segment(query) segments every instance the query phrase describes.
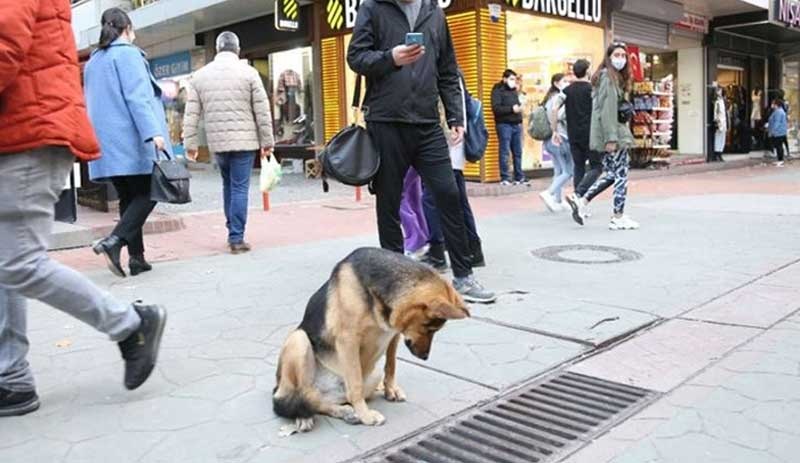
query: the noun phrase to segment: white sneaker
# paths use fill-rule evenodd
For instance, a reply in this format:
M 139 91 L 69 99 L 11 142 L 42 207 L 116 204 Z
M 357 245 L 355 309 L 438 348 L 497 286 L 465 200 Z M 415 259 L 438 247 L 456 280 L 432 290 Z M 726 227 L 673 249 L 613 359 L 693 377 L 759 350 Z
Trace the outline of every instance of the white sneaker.
M 774 164 L 775 167 L 784 167 L 785 164 L 784 161 L 779 161 Z
M 539 196 L 545 204 L 550 212 L 555 212 L 559 211 L 558 205 L 555 200 L 555 199 L 550 193 L 546 191 L 542 191 Z
M 510 181 L 504 180 L 505 181 L 501 181 L 500 185 L 503 186 L 509 186 L 513 184 Z
M 640 228 L 640 225 L 629 217 L 627 216 L 623 216 L 619 218 L 613 216 L 609 224 L 609 230 L 636 230 Z

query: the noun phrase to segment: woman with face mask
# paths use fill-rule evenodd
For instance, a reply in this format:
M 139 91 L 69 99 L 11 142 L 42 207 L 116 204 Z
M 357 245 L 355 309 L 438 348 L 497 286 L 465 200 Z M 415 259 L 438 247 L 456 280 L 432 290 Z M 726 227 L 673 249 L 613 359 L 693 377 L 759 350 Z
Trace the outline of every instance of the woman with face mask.
M 574 171 L 574 163 L 570 147 L 567 129 L 566 108 L 558 102 L 558 97 L 569 84 L 568 78 L 562 72 L 551 76 L 551 87 L 542 103 L 545 107 L 548 115 L 556 115 L 555 108 L 560 106 L 556 116 L 551 118 L 551 124 L 553 128 L 553 138 L 544 142 L 544 149 L 552 156 L 554 171 L 554 176 L 550 188 L 540 193 L 540 197 L 550 211 L 557 212 L 570 209 L 562 200 L 562 188 L 572 178 Z
M 152 269 L 144 257 L 143 227 L 155 204 L 150 198 L 150 183 L 157 150 L 172 152 L 163 104 L 161 100 L 162 92 L 151 73 L 143 51 L 134 45 L 135 33 L 130 19 L 124 11 L 118 8 L 112 8 L 103 12 L 101 33 L 98 49 L 93 52 L 84 72 L 84 87 L 88 112 L 101 147 L 102 157 L 88 165 L 91 181 L 112 183 L 119 197 L 120 221 L 109 236 L 99 241 L 94 247 L 95 253 L 104 255 L 112 273 L 123 278 L 126 274 L 120 261 L 121 248 L 128 246 L 129 269 L 132 276 Z
M 604 173 L 589 189 L 584 197 L 568 198 L 576 222 L 583 225 L 587 206 L 589 202 L 612 185 L 614 186 L 613 203 L 613 216 L 609 224 L 610 230 L 631 230 L 639 228 L 639 224 L 624 214 L 627 196 L 629 161 L 629 150 L 635 142 L 629 127 L 630 114 L 626 111 L 620 112 L 621 104 L 624 102 L 632 81 L 626 45 L 622 43 L 613 43 L 608 48 L 604 59 L 592 79 L 593 91 L 593 107 L 590 134 L 590 149 L 604 153 Z
M 528 183 L 522 170 L 522 134 L 523 108 L 519 93 L 518 76 L 513 70 L 507 69 L 503 75 L 503 80 L 495 85 L 492 92 L 492 106 L 500 147 L 499 157 L 502 185 L 510 185 L 512 180 L 509 170 L 509 153 L 513 156 L 514 184 Z

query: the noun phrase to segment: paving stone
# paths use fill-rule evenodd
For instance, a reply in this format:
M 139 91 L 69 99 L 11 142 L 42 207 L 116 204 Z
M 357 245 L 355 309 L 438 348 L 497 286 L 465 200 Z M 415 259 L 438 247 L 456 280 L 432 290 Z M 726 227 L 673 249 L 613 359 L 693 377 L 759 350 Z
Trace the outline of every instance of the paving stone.
M 161 440 L 139 461 L 147 463 L 199 462 L 204 461 L 240 463 L 247 462 L 257 455 L 264 443 L 256 430 L 244 424 L 222 423 L 211 422 L 171 433 Z
M 129 403 L 124 406 L 121 420 L 123 431 L 174 431 L 199 425 L 213 420 L 217 413 L 218 405 L 211 401 L 189 398 L 167 397 L 162 397 L 143 401 Z
M 758 333 L 756 329 L 724 326 L 678 320 L 673 320 L 651 331 L 644 333 L 612 350 L 603 353 L 573 366 L 571 370 L 577 372 L 654 390 L 665 392 L 670 390 L 710 363 Z
M 501 389 L 537 375 L 548 369 L 580 354 L 585 348 L 578 344 L 554 339 L 521 331 L 509 332 L 507 328 L 472 320 L 459 320 L 447 324 L 435 337 L 429 360 L 425 362 L 418 359 L 401 347 L 399 356 L 408 361 L 465 378 L 470 378 L 480 383 Z
M 756 283 L 722 297 L 709 304 L 685 314 L 687 318 L 711 321 L 722 323 L 737 324 L 767 328 L 782 319 L 789 314 L 800 308 L 800 288 L 792 288 Z
M 117 433 L 75 443 L 63 463 L 98 463 L 98 456 L 102 456 L 103 461 L 118 463 L 132 463 L 139 462 L 142 457 L 152 450 L 154 446 L 165 437 L 159 433 L 139 432 L 135 433 Z
M 174 397 L 181 397 L 203 399 L 218 402 L 224 402 L 246 393 L 255 387 L 254 377 L 237 374 L 229 374 L 221 374 L 202 379 L 194 383 L 189 384 L 175 391 L 171 395 Z

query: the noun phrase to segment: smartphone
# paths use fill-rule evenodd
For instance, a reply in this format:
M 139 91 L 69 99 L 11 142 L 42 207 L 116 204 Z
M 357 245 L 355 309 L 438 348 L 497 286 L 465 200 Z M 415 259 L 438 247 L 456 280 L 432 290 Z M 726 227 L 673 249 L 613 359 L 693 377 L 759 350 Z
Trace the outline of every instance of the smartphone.
M 406 33 L 405 45 L 410 46 L 415 45 L 424 46 L 424 37 L 423 33 Z

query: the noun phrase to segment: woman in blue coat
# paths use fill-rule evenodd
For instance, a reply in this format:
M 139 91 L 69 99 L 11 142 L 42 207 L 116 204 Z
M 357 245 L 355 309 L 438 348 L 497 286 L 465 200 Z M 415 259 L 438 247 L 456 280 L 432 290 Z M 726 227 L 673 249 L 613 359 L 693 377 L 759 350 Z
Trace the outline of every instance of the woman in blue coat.
M 131 43 L 135 38 L 132 24 L 127 14 L 119 8 L 111 8 L 103 13 L 99 47 L 92 55 L 85 68 L 84 83 L 88 112 L 101 147 L 102 157 L 89 164 L 90 177 L 93 181 L 113 183 L 119 197 L 120 220 L 111 235 L 99 241 L 94 247 L 94 252 L 105 256 L 110 270 L 117 276 L 124 277 L 125 273 L 120 262 L 120 252 L 123 246 L 128 246 L 129 268 L 132 276 L 152 269 L 145 259 L 142 228 L 156 204 L 150 198 L 150 182 L 157 150 L 172 153 L 160 89 L 151 73 L 143 51 Z

